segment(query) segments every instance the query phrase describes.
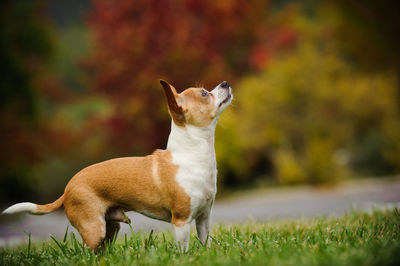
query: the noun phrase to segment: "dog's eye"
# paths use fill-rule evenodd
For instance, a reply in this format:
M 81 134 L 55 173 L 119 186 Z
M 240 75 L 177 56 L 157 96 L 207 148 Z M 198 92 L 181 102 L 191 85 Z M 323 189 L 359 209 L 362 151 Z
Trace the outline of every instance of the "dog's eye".
M 204 97 L 208 95 L 208 91 L 207 91 L 203 89 L 201 92 L 202 96 Z

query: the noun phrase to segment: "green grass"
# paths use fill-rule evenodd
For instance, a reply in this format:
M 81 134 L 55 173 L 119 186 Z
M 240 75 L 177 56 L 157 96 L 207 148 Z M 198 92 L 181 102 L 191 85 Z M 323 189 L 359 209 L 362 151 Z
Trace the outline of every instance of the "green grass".
M 193 233 L 189 252 L 184 254 L 179 252 L 173 242 L 173 238 L 171 233 L 134 234 L 120 237 L 115 245 L 106 247 L 103 253 L 96 255 L 86 248 L 82 248 L 81 242 L 76 240 L 73 234 L 65 235 L 64 239 L 57 240 L 52 238 L 47 242 L 41 243 L 29 243 L 18 247 L 0 249 L 0 265 L 155 265 L 238 265 L 387 265 L 400 265 L 400 212 L 396 209 L 389 211 L 375 211 L 371 213 L 351 213 L 339 218 L 319 218 L 310 220 L 276 221 L 264 223 L 253 222 L 244 224 L 224 225 L 216 225 L 213 230 L 210 248 L 203 247 Z

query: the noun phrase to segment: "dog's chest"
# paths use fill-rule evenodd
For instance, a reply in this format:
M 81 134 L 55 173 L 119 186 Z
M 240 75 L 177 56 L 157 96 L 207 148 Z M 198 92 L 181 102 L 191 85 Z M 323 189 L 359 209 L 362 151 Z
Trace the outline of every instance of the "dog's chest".
M 172 158 L 172 163 L 178 167 L 178 170 L 175 177 L 176 182 L 181 186 L 190 198 L 190 220 L 195 219 L 201 214 L 212 206 L 216 191 L 216 178 L 217 174 L 214 144 L 215 123 L 206 128 L 200 128 L 188 125 L 182 127 L 176 126 L 172 121 L 171 129 L 171 133 L 168 140 L 167 149 L 171 152 Z
M 190 197 L 191 201 L 191 219 L 195 219 L 205 210 L 210 207 L 215 197 L 216 191 L 216 179 L 217 173 L 215 157 L 213 153 L 204 154 L 201 156 L 198 154 L 194 155 L 188 154 L 173 154 L 173 158 L 174 164 L 178 165 L 179 168 L 176 176 L 176 180 L 178 183 Z

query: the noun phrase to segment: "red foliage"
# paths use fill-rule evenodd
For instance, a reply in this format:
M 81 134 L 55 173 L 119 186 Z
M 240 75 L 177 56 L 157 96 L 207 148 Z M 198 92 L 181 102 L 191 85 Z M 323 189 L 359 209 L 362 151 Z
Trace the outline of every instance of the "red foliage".
M 90 61 L 91 66 L 94 67 L 94 89 L 107 95 L 112 99 L 116 106 L 116 116 L 108 124 L 112 143 L 127 152 L 139 148 L 146 152 L 164 144 L 169 127 L 163 95 L 158 83 L 158 78 L 168 79 L 179 91 L 200 82 L 210 89 L 225 79 L 232 82 L 252 70 L 256 70 L 267 63 L 270 55 L 279 47 L 270 44 L 278 36 L 277 43 L 284 43 L 293 39 L 287 33 L 281 33 L 276 27 L 272 32 L 268 27 L 269 1 L 247 0 L 220 1 L 172 0 L 123 0 L 114 1 L 106 0 L 93 0 L 94 8 L 89 18 L 89 24 L 95 33 L 95 50 Z

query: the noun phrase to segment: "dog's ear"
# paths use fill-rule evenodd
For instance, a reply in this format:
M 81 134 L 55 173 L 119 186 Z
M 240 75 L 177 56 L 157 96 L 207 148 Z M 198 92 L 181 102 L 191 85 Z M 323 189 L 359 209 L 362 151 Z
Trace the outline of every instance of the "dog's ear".
M 178 93 L 177 93 L 175 88 L 167 82 L 163 80 L 160 79 L 160 83 L 163 87 L 167 98 L 169 110 L 171 116 L 175 123 L 176 124 L 180 126 L 184 126 L 185 120 L 184 112 L 182 106 L 177 103 Z

